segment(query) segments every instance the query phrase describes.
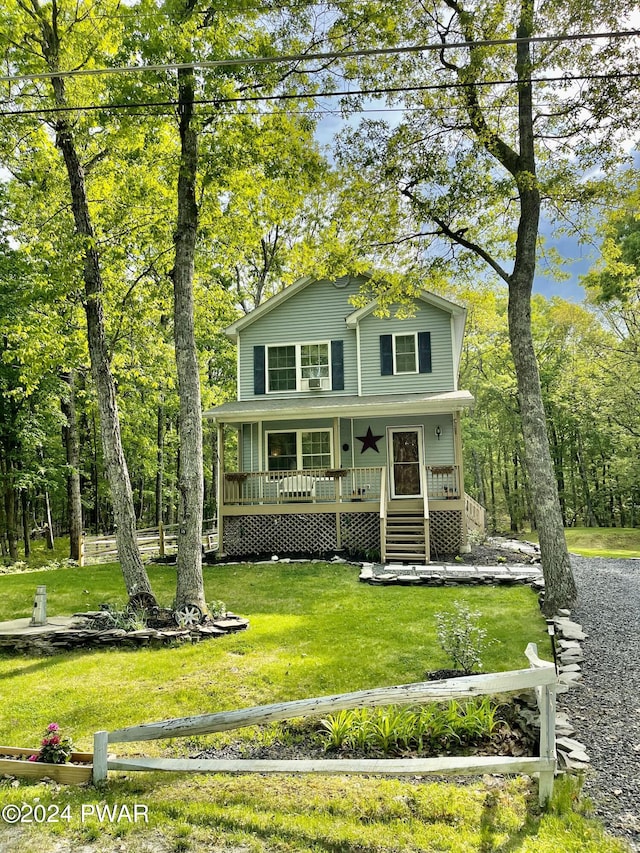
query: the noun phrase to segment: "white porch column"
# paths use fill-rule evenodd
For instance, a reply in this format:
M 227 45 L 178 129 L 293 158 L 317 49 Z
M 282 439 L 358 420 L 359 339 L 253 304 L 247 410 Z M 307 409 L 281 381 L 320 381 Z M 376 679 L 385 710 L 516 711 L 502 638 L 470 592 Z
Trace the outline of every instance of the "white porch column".
M 467 521 L 465 507 L 464 468 L 463 461 L 461 426 L 461 417 L 460 412 L 455 412 L 453 416 L 455 462 L 458 467 L 458 475 L 459 479 L 458 486 L 460 499 L 462 504 L 461 543 L 461 550 L 466 553 L 470 550 L 468 539 Z
M 223 551 L 224 497 L 224 476 L 225 472 L 224 459 L 224 428 L 222 422 L 217 422 L 217 446 L 218 466 L 217 489 L 217 518 L 218 540 L 218 553 L 222 555 Z

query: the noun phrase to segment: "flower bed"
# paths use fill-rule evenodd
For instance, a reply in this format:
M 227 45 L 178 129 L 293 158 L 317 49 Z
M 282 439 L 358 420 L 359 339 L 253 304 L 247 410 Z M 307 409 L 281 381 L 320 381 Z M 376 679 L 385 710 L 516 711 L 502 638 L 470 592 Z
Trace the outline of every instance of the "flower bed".
M 93 753 L 74 752 L 70 753 L 70 763 L 60 764 L 28 760 L 36 752 L 33 748 L 19 748 L 0 746 L 0 774 L 32 779 L 37 780 L 48 778 L 60 783 L 73 784 L 79 784 L 91 781 L 93 769 Z

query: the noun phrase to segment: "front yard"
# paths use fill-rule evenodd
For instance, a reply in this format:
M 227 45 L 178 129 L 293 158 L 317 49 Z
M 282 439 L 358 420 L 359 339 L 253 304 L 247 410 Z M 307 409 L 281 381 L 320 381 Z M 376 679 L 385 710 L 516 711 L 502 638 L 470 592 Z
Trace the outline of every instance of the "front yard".
M 451 666 L 437 643 L 434 614 L 461 600 L 482 613 L 482 623 L 494 640 L 483 660 L 485 672 L 526 667 L 523 651 L 528 642 L 537 642 L 541 657 L 550 658 L 549 642 L 534 594 L 526 587 L 427 588 L 375 587 L 359 584 L 354 567 L 322 563 L 216 566 L 205 569 L 208 600 L 222 599 L 229 609 L 250 619 L 249 631 L 177 648 L 80 651 L 51 658 L 0 656 L 0 745 L 36 745 L 45 726 L 54 720 L 79 748 L 92 749 L 92 732 L 169 718 L 421 680 L 425 672 Z M 565 790 L 562 815 L 537 814 L 535 788 L 526 780 L 476 782 L 460 786 L 376 778 L 191 776 L 171 774 L 111 774 L 107 791 L 0 782 L 0 804 L 69 805 L 70 820 L 37 827 L 35 831 L 56 833 L 78 843 L 91 842 L 99 849 L 141 853 L 144 849 L 232 851 L 380 851 L 433 850 L 612 851 L 622 849 L 570 809 L 573 791 Z M 36 585 L 47 584 L 50 616 L 95 608 L 102 602 L 125 602 L 125 593 L 117 565 L 0 576 L 0 620 L 29 615 Z M 146 804 L 149 823 L 102 822 L 94 815 L 82 815 L 81 804 Z M 187 755 L 208 746 L 209 738 L 117 746 L 120 753 Z M 170 605 L 176 580 L 172 567 L 151 567 L 152 584 L 162 604 Z M 33 850 L 33 840 L 16 833 L 12 842 L 0 826 L 2 850 Z M 275 737 L 277 729 L 243 732 L 246 739 Z M 238 738 L 237 732 L 218 737 L 216 743 Z

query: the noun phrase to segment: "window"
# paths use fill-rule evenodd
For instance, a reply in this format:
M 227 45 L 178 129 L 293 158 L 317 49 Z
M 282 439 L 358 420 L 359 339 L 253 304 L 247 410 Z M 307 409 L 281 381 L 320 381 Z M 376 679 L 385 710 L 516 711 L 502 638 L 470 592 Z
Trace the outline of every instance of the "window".
M 270 392 L 289 391 L 326 390 L 330 389 L 329 342 L 301 344 L 267 347 L 267 374 L 268 378 L 267 389 Z
M 327 344 L 309 344 L 300 346 L 301 379 L 329 379 L 329 348 Z
M 416 359 L 416 336 L 413 332 L 412 334 L 400 335 L 398 334 L 394 336 L 394 373 L 397 374 L 417 372 Z
M 391 376 L 395 374 L 432 373 L 431 334 L 428 330 L 404 334 L 381 334 L 379 339 L 380 349 L 380 370 L 381 376 Z
M 332 442 L 330 430 L 315 429 L 317 430 L 298 430 L 286 432 L 267 432 L 267 448 L 268 470 L 273 472 L 297 470 L 320 469 L 332 468 Z
M 268 352 L 268 391 L 296 390 L 296 346 L 279 346 L 277 347 L 269 347 Z

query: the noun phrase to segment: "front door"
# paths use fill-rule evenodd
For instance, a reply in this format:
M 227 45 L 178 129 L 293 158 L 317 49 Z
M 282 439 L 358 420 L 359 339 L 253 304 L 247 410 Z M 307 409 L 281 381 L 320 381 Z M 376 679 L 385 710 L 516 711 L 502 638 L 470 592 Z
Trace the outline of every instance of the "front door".
M 403 498 L 418 497 L 422 495 L 420 471 L 420 465 L 422 464 L 423 430 L 422 426 L 389 429 L 388 438 L 391 494 L 391 498 Z

